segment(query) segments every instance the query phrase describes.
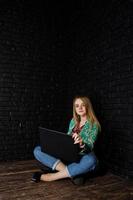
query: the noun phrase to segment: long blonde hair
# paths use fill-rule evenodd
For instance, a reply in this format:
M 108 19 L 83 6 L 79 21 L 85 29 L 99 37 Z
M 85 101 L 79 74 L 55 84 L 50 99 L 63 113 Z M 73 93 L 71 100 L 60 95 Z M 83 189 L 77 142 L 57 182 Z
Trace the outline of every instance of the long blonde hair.
M 91 122 L 92 126 L 95 122 L 97 124 L 99 131 L 101 130 L 101 126 L 94 112 L 91 102 L 89 98 L 85 96 L 76 96 L 73 101 L 73 116 L 74 120 L 78 123 L 80 122 L 80 118 L 78 114 L 76 112 L 75 106 L 75 102 L 77 99 L 81 99 L 83 102 L 85 106 L 86 110 L 87 119 Z

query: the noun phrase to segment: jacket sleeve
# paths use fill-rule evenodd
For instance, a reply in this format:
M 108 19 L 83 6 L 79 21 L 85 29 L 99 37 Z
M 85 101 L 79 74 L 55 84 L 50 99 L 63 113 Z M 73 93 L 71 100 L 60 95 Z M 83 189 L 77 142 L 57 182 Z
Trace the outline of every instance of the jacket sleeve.
M 85 149 L 88 150 L 88 149 L 92 150 L 94 146 L 94 144 L 97 138 L 98 132 L 98 126 L 94 123 L 91 128 L 87 129 L 89 128 L 87 127 L 86 126 L 84 131 L 83 138 L 81 135 L 82 139 L 82 140 L 85 145 Z
M 70 135 L 71 135 L 72 131 L 72 129 L 74 126 L 74 119 L 70 119 L 72 120 L 70 121 L 67 134 Z

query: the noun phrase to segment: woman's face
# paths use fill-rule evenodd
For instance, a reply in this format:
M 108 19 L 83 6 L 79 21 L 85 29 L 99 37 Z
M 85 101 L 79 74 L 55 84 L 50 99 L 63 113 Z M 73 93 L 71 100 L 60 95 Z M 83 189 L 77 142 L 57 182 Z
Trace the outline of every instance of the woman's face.
M 80 99 L 76 99 L 75 103 L 74 106 L 75 104 L 75 109 L 76 113 L 80 116 L 85 116 L 86 114 L 86 108 L 84 102 Z

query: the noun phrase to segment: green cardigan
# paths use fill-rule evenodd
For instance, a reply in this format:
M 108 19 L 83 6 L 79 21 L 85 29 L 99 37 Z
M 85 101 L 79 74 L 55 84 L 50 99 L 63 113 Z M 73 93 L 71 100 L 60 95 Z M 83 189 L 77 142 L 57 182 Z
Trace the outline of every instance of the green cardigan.
M 92 126 L 90 121 L 86 121 L 86 122 L 82 129 L 80 133 L 81 139 L 82 137 L 83 144 L 85 144 L 85 146 L 84 151 L 90 149 L 88 150 L 93 150 L 95 141 L 96 141 L 98 133 L 98 127 L 96 123 L 95 122 Z M 69 128 L 67 134 L 70 135 L 72 134 L 72 129 L 75 127 L 76 123 L 74 119 L 71 119 L 69 126 Z

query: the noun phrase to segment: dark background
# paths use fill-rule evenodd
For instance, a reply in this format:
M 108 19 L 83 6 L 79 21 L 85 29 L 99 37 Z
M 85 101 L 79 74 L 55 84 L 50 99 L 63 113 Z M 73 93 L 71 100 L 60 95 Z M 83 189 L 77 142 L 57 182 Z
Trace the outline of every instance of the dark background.
M 73 2 L 63 1 L 59 2 L 45 1 L 20 0 L 8 1 L 0 1 L 0 161 L 33 159 L 33 148 L 39 143 L 38 126 L 41 125 L 50 128 L 66 132 L 72 115 L 72 101 L 75 95 L 85 95 L 89 96 L 92 102 L 94 109 L 102 127 L 102 131 L 99 137 L 97 147 L 100 158 L 111 171 L 122 176 L 133 179 L 133 74 L 133 1 L 127 1 L 116 0 L 102 1 L 94 0 Z

